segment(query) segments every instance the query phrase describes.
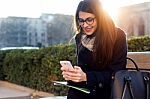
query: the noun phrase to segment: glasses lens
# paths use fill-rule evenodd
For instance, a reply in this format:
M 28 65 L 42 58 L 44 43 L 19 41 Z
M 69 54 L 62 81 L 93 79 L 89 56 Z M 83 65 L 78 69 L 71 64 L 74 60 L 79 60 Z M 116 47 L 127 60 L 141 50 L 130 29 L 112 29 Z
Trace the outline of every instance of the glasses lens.
M 94 18 L 88 17 L 90 18 L 88 18 L 85 20 L 88 25 L 92 25 L 94 21 Z
M 78 19 L 79 25 L 83 25 L 84 23 L 84 19 L 80 18 Z
M 79 25 L 82 25 L 83 27 L 85 21 L 87 23 L 85 24 L 92 25 L 94 23 L 94 19 L 96 18 L 89 17 L 88 18 L 84 20 L 85 19 L 80 18 L 78 19 Z

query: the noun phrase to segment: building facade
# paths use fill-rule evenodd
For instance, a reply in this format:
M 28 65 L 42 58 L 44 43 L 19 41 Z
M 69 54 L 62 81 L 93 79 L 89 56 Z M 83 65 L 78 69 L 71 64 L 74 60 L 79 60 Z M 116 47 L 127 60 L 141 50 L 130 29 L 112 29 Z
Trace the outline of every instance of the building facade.
M 142 3 L 128 6 L 120 8 L 119 10 L 117 25 L 120 27 L 127 33 L 128 37 L 131 36 L 135 36 L 150 35 L 150 2 L 144 2 L 146 3 Z
M 72 16 L 62 15 L 44 14 L 42 14 L 39 18 L 35 18 L 19 17 L 14 17 L 0 18 L 0 48 L 7 47 L 21 47 L 25 46 L 40 47 L 46 47 L 57 44 L 63 43 L 69 41 L 69 40 L 72 36 L 73 30 L 71 29 L 72 25 Z

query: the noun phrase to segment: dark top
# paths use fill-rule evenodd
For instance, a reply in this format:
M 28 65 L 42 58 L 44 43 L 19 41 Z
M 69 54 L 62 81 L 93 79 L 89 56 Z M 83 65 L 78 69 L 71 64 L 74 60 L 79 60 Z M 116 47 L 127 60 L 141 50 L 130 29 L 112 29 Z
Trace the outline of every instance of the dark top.
M 92 52 L 83 46 L 80 41 L 80 35 L 82 34 L 77 34 L 75 39 L 76 41 L 78 55 L 77 53 L 77 65 L 81 67 L 84 72 L 86 73 L 87 77 L 87 82 L 73 83 L 75 82 L 68 82 L 72 85 L 80 87 L 84 87 L 90 89 L 90 94 L 87 94 L 82 92 L 75 89 L 70 88 L 68 94 L 67 99 L 110 99 L 111 85 L 112 73 L 119 70 L 125 69 L 126 65 L 127 47 L 126 36 L 124 32 L 121 29 L 117 28 L 117 40 L 115 44 L 112 61 L 107 67 L 103 69 L 99 69 L 97 65 L 96 67 L 93 63 L 91 67 L 90 61 L 91 63 Z

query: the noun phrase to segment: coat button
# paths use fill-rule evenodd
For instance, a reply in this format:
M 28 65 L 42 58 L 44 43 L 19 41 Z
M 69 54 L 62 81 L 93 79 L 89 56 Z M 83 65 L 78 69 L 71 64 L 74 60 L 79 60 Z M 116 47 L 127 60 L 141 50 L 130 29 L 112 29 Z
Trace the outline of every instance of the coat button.
M 103 87 L 102 83 L 99 83 L 99 87 L 102 88 Z
M 95 88 L 91 91 L 95 92 L 96 90 L 96 86 L 93 87 Z

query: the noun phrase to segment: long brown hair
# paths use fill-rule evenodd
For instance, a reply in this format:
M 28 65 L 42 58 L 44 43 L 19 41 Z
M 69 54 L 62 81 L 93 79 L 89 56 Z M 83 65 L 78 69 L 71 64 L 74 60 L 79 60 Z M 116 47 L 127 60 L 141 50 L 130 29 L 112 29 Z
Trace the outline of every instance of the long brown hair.
M 91 13 L 95 15 L 97 22 L 97 28 L 95 32 L 95 36 L 96 34 L 93 50 L 93 62 L 97 64 L 97 65 L 102 64 L 101 67 L 104 67 L 111 62 L 113 54 L 114 47 L 117 37 L 117 35 L 114 22 L 113 21 L 107 13 L 103 10 L 102 6 L 99 1 L 100 0 L 84 0 L 80 2 L 76 11 L 75 19 L 76 23 L 77 31 L 80 33 L 82 33 L 82 29 L 78 23 L 79 13 L 81 11 Z

